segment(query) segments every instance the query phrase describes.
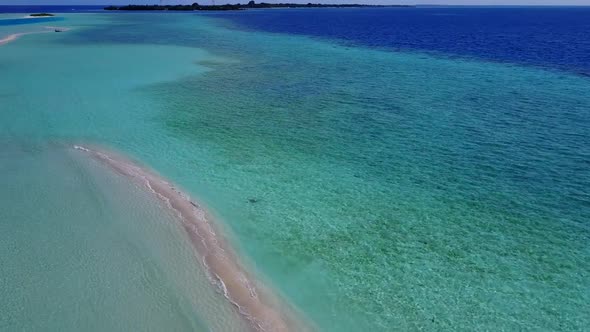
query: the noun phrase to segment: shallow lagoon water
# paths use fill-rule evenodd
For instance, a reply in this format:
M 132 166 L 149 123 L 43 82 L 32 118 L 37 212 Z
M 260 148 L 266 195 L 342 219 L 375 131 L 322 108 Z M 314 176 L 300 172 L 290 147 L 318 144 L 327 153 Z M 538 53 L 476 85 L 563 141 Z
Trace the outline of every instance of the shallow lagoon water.
M 3 189 L 1 195 L 3 206 L 0 216 L 2 220 L 0 242 L 2 246 L 2 284 L 0 288 L 3 296 L 1 330 L 110 331 L 144 330 L 149 331 L 175 330 L 210 331 L 245 331 L 246 327 L 233 308 L 212 288 L 208 278 L 195 262 L 196 258 L 189 239 L 179 226 L 176 218 L 164 204 L 122 176 L 116 174 L 101 164 L 85 157 L 67 145 L 4 141 L 1 152 Z
M 207 204 L 239 248 L 248 267 L 324 331 L 384 330 L 471 330 L 476 329 L 581 330 L 588 325 L 589 275 L 588 222 L 590 218 L 588 190 L 590 81 L 583 76 L 514 65 L 354 47 L 308 37 L 230 29 L 224 20 L 204 14 L 69 14 L 60 25 L 73 27 L 68 33 L 29 35 L 0 47 L 0 134 L 6 150 L 24 150 L 4 157 L 31 165 L 32 152 L 60 156 L 47 142 L 65 145 L 88 141 L 118 149 L 147 164 Z M 213 326 L 223 319 L 197 306 L 178 304 L 171 317 L 183 310 L 192 318 L 179 330 Z M 3 189 L 22 218 L 2 218 L 22 225 L 37 220 L 12 189 Z M 37 244 L 4 220 L 7 237 L 21 239 L 5 257 L 17 257 L 21 247 L 36 250 Z M 133 204 L 94 207 L 95 211 L 119 211 L 122 225 L 135 225 Z M 43 185 L 42 176 L 32 176 L 22 195 Z M 59 203 L 49 195 L 39 195 L 40 205 L 59 209 Z M 13 264 L 18 273 L 40 275 L 29 265 Z M 15 306 L 26 306 L 24 291 L 16 287 Z M 137 312 L 150 311 L 150 301 L 134 301 Z M 136 271 L 126 271 L 109 282 L 136 277 Z M 122 326 L 135 327 L 137 315 L 129 314 Z M 183 285 L 190 285 L 199 273 L 182 275 Z M 19 32 L 20 26 L 1 27 L 0 34 Z M 187 260 L 172 259 L 169 269 L 187 265 Z M 52 295 L 68 304 L 72 297 L 58 291 Z M 153 325 L 180 324 L 180 318 L 169 318 Z M 57 231 L 47 236 L 59 243 L 65 232 Z M 166 289 L 166 297 L 182 295 L 181 289 Z M 118 181 L 97 181 L 106 191 Z M 63 316 L 74 330 L 87 322 L 74 322 Z M 164 255 L 157 244 L 148 257 Z M 17 181 L 7 172 L 1 172 L 2 181 Z M 64 252 L 57 252 L 45 261 L 63 259 Z M 147 218 L 154 224 L 165 218 L 155 214 Z M 107 253 L 116 257 L 123 249 L 113 248 Z M 95 264 L 79 271 L 91 275 Z M 128 232 L 138 241 L 146 235 Z M 66 226 L 74 221 L 57 216 Z M 45 180 L 60 181 L 66 174 Z M 9 324 L 25 324 L 17 318 Z M 78 205 L 97 203 L 91 199 Z

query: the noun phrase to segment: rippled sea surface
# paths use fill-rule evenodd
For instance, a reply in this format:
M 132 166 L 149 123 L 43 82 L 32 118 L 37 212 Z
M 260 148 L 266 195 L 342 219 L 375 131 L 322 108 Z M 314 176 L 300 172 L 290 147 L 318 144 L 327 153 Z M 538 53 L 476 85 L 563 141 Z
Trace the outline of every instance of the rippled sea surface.
M 167 325 L 176 330 L 240 329 L 228 306 L 209 293 L 197 266 L 180 276 L 170 272 L 190 266 L 190 251 L 167 214 L 151 207 L 153 203 L 95 165 L 70 156 L 68 145 L 86 141 L 116 149 L 151 167 L 205 203 L 219 219 L 247 265 L 322 331 L 397 330 L 537 330 L 582 331 L 590 325 L 590 89 L 586 9 L 440 9 L 275 10 L 217 14 L 169 13 L 105 13 L 61 14 L 64 20 L 50 24 L 73 28 L 63 33 L 30 34 L 0 47 L 0 220 L 1 296 L 13 299 L 0 304 L 0 328 L 31 329 L 48 319 L 49 305 L 34 307 L 30 303 L 61 303 L 65 309 L 78 294 L 85 294 L 92 312 L 73 322 L 70 310 L 56 310 L 54 316 L 69 324 L 55 328 L 79 330 L 113 301 L 131 314 L 110 316 L 120 330 Z M 41 28 L 49 23 L 0 26 L 0 37 Z M 120 281 L 135 285 L 123 299 L 115 298 Z M 104 246 L 114 235 L 136 246 Z M 80 259 L 73 253 L 90 257 L 99 253 L 108 260 Z M 75 262 L 76 275 L 63 268 L 65 262 Z M 67 274 L 77 282 L 53 285 Z M 29 275 L 46 277 L 46 283 L 22 278 Z M 41 263 L 32 259 L 41 251 L 45 255 Z M 120 199 L 105 199 L 112 190 Z M 130 282 L 142 274 L 142 283 Z M 31 292 L 31 283 L 43 291 Z

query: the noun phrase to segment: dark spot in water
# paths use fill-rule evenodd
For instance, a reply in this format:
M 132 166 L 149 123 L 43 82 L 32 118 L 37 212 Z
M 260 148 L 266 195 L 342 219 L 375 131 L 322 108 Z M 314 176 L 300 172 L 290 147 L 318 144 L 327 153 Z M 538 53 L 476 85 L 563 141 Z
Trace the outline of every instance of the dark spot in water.
M 248 201 L 250 203 L 257 203 L 259 200 L 256 198 L 249 198 Z

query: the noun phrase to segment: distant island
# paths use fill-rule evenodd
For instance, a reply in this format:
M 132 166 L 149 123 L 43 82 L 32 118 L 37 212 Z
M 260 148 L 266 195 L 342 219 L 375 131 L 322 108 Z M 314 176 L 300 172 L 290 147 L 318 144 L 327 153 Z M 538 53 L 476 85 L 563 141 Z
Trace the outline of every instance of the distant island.
M 53 14 L 45 13 L 34 13 L 36 14 L 31 14 L 28 16 L 33 17 L 49 17 L 54 16 Z
M 275 4 L 267 3 L 255 3 L 255 1 L 251 1 L 246 4 L 240 4 L 206 5 L 199 5 L 198 3 L 194 3 L 191 5 L 136 5 L 114 6 L 110 6 L 103 8 L 106 10 L 140 11 L 163 11 L 167 10 L 176 11 L 213 11 L 236 10 L 254 9 L 277 8 L 345 8 L 368 7 L 414 7 L 409 5 L 375 5 L 353 4 L 316 4 L 310 3 L 306 4 L 286 3 L 279 3 Z

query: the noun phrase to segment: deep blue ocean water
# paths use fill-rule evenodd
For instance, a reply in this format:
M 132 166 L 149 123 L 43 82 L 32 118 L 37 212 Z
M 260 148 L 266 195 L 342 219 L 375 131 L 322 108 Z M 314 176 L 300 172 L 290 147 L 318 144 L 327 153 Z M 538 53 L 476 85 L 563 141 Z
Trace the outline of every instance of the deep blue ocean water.
M 475 7 L 441 6 L 435 7 L 401 8 L 307 9 L 252 10 L 236 12 L 224 12 L 204 13 L 204 15 L 229 19 L 241 29 L 248 28 L 277 33 L 298 34 L 339 40 L 343 43 L 396 50 L 413 50 L 431 52 L 448 56 L 474 57 L 489 60 L 532 65 L 575 72 L 584 75 L 590 75 L 590 7 Z M 40 6 L 0 6 L 0 13 L 21 13 L 44 12 L 64 13 L 73 12 L 100 12 L 104 6 Z
M 464 56 L 481 58 L 487 60 L 525 64 L 562 69 L 590 75 L 590 8 L 578 7 L 421 7 L 413 8 L 320 9 L 254 10 L 243 12 L 214 13 L 213 15 L 229 19 L 243 27 L 279 33 L 300 34 L 340 40 L 345 43 L 397 50 L 413 50 L 433 52 L 450 56 Z

